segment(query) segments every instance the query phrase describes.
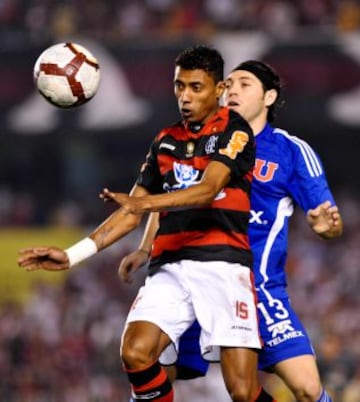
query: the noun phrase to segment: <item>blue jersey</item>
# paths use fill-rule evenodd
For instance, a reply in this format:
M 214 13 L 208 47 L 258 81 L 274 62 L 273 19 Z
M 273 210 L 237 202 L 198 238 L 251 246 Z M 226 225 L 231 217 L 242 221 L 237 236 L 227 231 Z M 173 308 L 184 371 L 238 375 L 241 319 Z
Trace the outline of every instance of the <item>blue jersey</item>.
M 306 212 L 324 202 L 329 200 L 334 206 L 334 200 L 328 185 L 321 162 L 315 152 L 305 141 L 290 135 L 285 131 L 268 125 L 256 136 L 256 159 L 251 192 L 251 210 L 249 230 L 249 237 L 254 259 L 254 273 L 258 298 L 259 329 L 265 345 L 259 354 L 258 369 L 270 371 L 275 364 L 293 357 L 315 353 L 305 329 L 293 309 L 286 291 L 286 262 L 288 242 L 288 222 L 296 204 Z M 178 366 L 183 379 L 188 370 L 190 374 L 205 375 L 208 366 L 198 352 L 198 339 L 201 328 L 195 323 L 182 337 L 179 352 Z M 192 359 L 188 358 L 193 353 Z
M 294 136 L 290 136 L 286 131 L 271 127 L 268 123 L 263 130 L 256 136 L 256 162 L 251 193 L 251 213 L 249 229 L 249 236 L 254 258 L 254 271 L 257 291 L 259 299 L 270 297 L 270 294 L 278 298 L 286 297 L 286 277 L 285 270 L 288 242 L 288 221 L 294 210 L 294 204 L 298 205 L 306 212 L 327 200 L 334 204 L 334 199 L 329 189 L 322 165 L 314 150 L 304 141 Z

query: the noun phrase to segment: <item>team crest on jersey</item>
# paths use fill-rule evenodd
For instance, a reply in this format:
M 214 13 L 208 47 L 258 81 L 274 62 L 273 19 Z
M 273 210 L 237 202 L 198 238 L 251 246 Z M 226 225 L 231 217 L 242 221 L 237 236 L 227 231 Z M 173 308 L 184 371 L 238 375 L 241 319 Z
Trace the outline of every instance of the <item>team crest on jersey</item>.
M 219 152 L 221 154 L 227 156 L 231 159 L 236 159 L 237 155 L 243 151 L 245 147 L 249 140 L 249 137 L 247 133 L 243 131 L 236 130 L 233 133 L 230 140 L 225 148 L 220 149 Z
M 211 136 L 207 142 L 205 146 L 205 152 L 207 155 L 211 154 L 215 152 L 215 149 L 218 138 L 218 136 Z
M 279 166 L 277 163 L 272 162 L 261 159 L 256 158 L 254 170 L 253 174 L 256 179 L 261 182 L 268 182 L 272 180 L 273 180 L 275 173 Z

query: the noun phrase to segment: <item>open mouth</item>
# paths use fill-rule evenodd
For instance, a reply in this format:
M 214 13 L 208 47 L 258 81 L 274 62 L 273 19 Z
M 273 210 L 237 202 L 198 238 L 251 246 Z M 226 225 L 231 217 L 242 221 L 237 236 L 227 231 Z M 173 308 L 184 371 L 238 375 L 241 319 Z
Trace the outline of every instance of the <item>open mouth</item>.
M 235 107 L 233 106 L 239 106 L 239 103 L 233 100 L 229 100 L 231 101 L 228 101 L 227 106 L 231 107 L 231 106 Z
M 183 117 L 187 117 L 191 116 L 192 113 L 191 110 L 187 109 L 181 109 L 181 113 Z

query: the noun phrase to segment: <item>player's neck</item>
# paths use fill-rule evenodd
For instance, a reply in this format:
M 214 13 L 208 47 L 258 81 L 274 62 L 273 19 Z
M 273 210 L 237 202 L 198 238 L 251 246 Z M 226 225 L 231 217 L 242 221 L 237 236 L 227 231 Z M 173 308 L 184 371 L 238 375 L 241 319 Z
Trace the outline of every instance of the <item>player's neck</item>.
M 262 132 L 267 123 L 267 120 L 263 118 L 258 118 L 251 121 L 249 123 L 255 136 Z

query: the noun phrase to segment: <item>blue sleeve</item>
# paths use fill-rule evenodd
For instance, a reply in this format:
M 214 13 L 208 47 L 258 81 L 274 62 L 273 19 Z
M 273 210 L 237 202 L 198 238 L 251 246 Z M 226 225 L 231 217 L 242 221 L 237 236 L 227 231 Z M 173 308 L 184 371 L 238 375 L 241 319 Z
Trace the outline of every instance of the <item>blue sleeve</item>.
M 297 204 L 306 212 L 311 209 L 326 201 L 330 201 L 333 206 L 335 202 L 327 181 L 323 166 L 318 156 L 315 152 L 305 141 L 295 138 L 292 147 L 292 153 L 294 164 L 294 168 L 291 179 L 289 183 L 289 191 Z

